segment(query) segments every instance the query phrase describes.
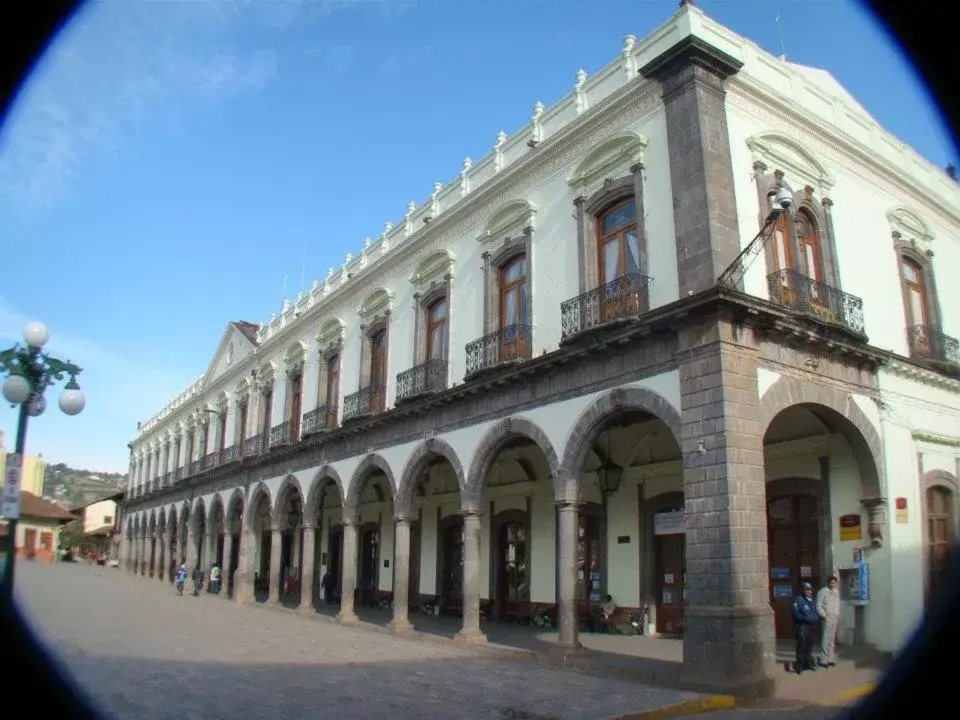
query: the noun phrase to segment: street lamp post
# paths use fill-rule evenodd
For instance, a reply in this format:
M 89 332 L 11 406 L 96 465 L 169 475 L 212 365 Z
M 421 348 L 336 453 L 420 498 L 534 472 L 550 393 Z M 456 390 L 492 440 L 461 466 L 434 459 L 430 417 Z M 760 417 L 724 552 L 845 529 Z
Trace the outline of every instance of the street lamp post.
M 42 322 L 30 322 L 23 328 L 24 343 L 0 352 L 0 370 L 6 376 L 2 388 L 4 398 L 14 406 L 19 405 L 15 452 L 19 462 L 23 462 L 28 422 L 29 418 L 41 415 L 46 410 L 45 389 L 68 376 L 70 376 L 59 399 L 59 406 L 64 413 L 71 416 L 79 414 L 84 409 L 85 399 L 76 379 L 82 368 L 68 361 L 64 362 L 42 351 L 49 338 L 48 328 Z M 0 587 L 0 603 L 5 610 L 12 608 L 16 543 L 16 531 L 19 515 L 18 511 L 7 519 L 8 525 L 5 570 L 5 576 Z

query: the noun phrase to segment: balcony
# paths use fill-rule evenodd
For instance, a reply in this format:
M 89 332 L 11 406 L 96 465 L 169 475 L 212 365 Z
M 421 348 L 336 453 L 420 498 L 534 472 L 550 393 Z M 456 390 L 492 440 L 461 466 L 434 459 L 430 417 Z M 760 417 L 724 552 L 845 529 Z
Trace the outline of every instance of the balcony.
M 477 340 L 466 345 L 466 378 L 484 370 L 493 368 L 503 363 L 528 360 L 532 357 L 532 327 L 524 324 L 513 324 L 491 333 Z
M 174 480 L 174 472 L 167 472 L 163 477 L 163 487 L 169 487 L 173 484 Z
M 865 336 L 862 299 L 846 293 L 790 270 L 782 270 L 768 275 L 768 287 L 771 301 L 788 308 L 794 312 L 810 316 L 820 321 L 840 326 L 860 336 Z
M 923 325 L 917 325 L 907 329 L 910 354 L 912 358 L 960 369 L 960 342 L 956 339 Z
M 263 448 L 264 434 L 259 434 L 245 439 L 243 446 L 243 457 L 253 457 L 261 454 Z
M 290 444 L 291 440 L 291 426 L 289 421 L 285 421 L 271 428 L 269 436 L 269 449 Z
M 441 359 L 432 359 L 397 375 L 397 383 L 396 400 L 399 402 L 420 396 L 445 390 L 448 385 L 448 373 L 449 363 Z
M 649 309 L 648 285 L 651 279 L 639 274 L 630 274 L 618 278 L 595 289 L 561 303 L 561 342 L 568 340 L 584 332 L 613 323 L 635 320 Z
M 347 422 L 351 420 L 381 413 L 385 407 L 386 387 L 377 385 L 370 385 L 344 398 L 344 406 L 342 422 Z
M 174 479 L 173 477 L 174 484 L 178 483 L 182 481 L 184 477 L 184 467 L 177 467 L 174 473 Z
M 225 465 L 233 462 L 237 460 L 237 449 L 236 445 L 232 445 L 220 451 L 220 464 Z
M 337 418 L 337 406 L 335 405 L 324 405 L 317 408 L 304 414 L 302 421 L 302 437 L 310 435 L 336 428 Z
M 201 472 L 202 468 L 202 460 L 197 460 L 190 462 L 190 475 L 195 475 Z
M 219 452 L 214 452 L 208 454 L 203 457 L 202 466 L 204 471 L 212 469 L 219 465 Z

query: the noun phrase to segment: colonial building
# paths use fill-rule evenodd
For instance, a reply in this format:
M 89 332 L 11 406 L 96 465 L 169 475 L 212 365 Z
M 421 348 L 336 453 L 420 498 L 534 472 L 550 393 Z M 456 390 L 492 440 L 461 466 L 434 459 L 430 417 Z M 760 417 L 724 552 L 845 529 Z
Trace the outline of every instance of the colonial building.
M 409 628 L 408 608 L 427 599 L 462 616 L 461 640 L 483 642 L 483 613 L 493 621 L 537 606 L 558 605 L 560 647 L 575 653 L 582 609 L 610 592 L 618 606 L 646 610 L 653 633 L 683 636 L 684 674 L 692 684 L 720 688 L 770 688 L 776 637 L 790 637 L 789 602 L 804 578 L 821 585 L 832 572 L 843 574 L 845 639 L 893 652 L 906 640 L 942 570 L 945 546 L 956 536 L 960 437 L 959 287 L 939 278 L 960 265 L 960 190 L 955 181 L 881 128 L 827 72 L 774 57 L 684 2 L 671 18 L 640 41 L 628 34 L 616 59 L 593 75 L 578 71 L 571 92 L 553 107 L 535 104 L 529 125 L 509 137 L 500 131 L 488 157 L 465 161 L 456 178 L 434 190 L 267 323 L 230 322 L 207 371 L 139 429 L 133 441 L 125 532 L 125 561 L 130 570 L 167 579 L 172 562 L 223 563 L 229 595 L 239 601 L 316 603 L 318 577 L 332 573 L 344 624 L 385 593 L 393 593 L 395 631 Z

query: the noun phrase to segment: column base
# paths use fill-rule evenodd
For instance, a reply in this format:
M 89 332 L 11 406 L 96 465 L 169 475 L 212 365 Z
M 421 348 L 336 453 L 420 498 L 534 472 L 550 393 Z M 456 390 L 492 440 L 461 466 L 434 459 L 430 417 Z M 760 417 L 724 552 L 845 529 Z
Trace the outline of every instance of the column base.
M 470 630 L 461 629 L 453 638 L 454 644 L 459 646 L 482 645 L 488 642 L 487 636 L 480 629 Z
M 306 604 L 302 603 L 296 609 L 297 614 L 311 616 L 315 614 L 316 610 L 310 602 Z
M 573 644 L 551 644 L 547 652 L 547 656 L 552 660 L 562 662 L 572 658 L 580 657 L 584 654 L 585 650 L 578 640 Z
M 339 624 L 350 627 L 358 625 L 359 621 L 358 615 L 352 610 L 341 610 L 336 614 L 336 619 Z
M 388 630 L 394 634 L 401 635 L 408 635 L 414 632 L 414 628 L 409 619 L 404 619 L 400 620 L 392 620 L 387 626 Z
M 766 605 L 758 607 L 701 607 L 691 608 L 685 612 L 684 622 L 682 682 L 685 687 L 706 692 L 728 694 L 747 700 L 765 699 L 774 696 L 776 682 L 775 639 L 773 609 Z

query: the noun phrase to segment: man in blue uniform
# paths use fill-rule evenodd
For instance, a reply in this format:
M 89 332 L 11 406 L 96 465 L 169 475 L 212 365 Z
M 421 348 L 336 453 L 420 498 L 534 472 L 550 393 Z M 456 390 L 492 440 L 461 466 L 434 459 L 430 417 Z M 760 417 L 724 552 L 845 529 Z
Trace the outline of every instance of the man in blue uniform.
M 812 585 L 804 580 L 801 587 L 801 594 L 794 599 L 792 607 L 792 616 L 795 624 L 796 654 L 796 671 L 798 675 L 806 669 L 813 671 L 817 669 L 813 653 L 813 645 L 814 631 L 818 618 Z

